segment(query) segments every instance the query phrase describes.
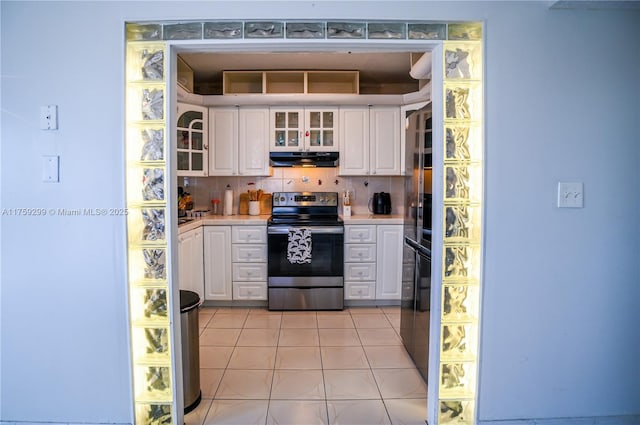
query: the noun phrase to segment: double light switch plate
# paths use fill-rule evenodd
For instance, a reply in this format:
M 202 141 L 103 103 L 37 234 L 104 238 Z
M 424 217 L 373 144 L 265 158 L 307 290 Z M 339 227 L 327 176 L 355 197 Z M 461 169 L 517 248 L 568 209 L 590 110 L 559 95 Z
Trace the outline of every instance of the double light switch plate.
M 584 206 L 583 182 L 558 182 L 558 208 L 583 208 Z

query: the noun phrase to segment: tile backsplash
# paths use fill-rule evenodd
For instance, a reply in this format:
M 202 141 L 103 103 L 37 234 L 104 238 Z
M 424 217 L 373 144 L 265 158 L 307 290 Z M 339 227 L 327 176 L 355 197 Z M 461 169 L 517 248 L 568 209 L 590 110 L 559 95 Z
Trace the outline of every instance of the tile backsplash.
M 212 205 L 211 200 L 218 199 L 223 200 L 226 186 L 230 185 L 234 192 L 234 203 L 233 208 L 234 214 L 238 213 L 239 194 L 251 190 L 261 189 L 265 192 L 270 193 L 282 191 L 292 192 L 299 191 L 318 191 L 337 192 L 341 194 L 345 191 L 349 191 L 352 205 L 352 215 L 369 215 L 368 203 L 374 192 L 387 192 L 391 194 L 392 214 L 404 214 L 404 177 L 378 176 L 366 176 L 358 177 L 338 175 L 338 168 L 272 168 L 272 175 L 268 177 L 177 177 L 177 184 L 192 195 L 195 209 L 210 210 Z M 342 207 L 342 196 L 338 197 Z

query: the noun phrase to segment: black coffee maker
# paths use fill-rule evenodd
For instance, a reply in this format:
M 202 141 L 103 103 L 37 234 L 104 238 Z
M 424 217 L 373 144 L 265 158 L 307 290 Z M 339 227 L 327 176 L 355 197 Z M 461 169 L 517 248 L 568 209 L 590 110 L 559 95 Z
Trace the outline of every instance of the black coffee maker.
M 391 214 L 391 204 L 390 193 L 380 192 L 378 193 L 374 193 L 372 200 L 372 212 L 375 214 Z

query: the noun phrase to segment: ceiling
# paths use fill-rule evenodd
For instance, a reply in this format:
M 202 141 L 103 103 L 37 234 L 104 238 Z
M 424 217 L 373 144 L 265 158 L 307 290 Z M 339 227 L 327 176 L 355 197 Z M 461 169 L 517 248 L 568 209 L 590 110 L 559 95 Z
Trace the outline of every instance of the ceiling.
M 388 84 L 413 86 L 417 85 L 417 80 L 410 77 L 409 72 L 412 62 L 412 56 L 410 52 L 386 52 L 382 53 L 362 52 L 288 52 L 238 53 L 184 52 L 179 55 L 192 69 L 194 73 L 194 84 L 196 88 L 214 85 L 221 85 L 222 71 L 232 70 L 360 70 L 360 87 L 376 86 Z M 418 52 L 413 54 L 414 60 L 424 52 Z

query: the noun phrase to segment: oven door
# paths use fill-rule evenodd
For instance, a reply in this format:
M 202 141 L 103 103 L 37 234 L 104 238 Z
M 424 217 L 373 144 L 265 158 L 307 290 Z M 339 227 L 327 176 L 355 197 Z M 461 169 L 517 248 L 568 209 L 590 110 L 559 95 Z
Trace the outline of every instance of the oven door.
M 343 286 L 344 240 L 344 227 L 331 225 L 321 226 L 271 225 L 267 228 L 268 236 L 268 279 L 269 287 L 328 287 Z M 306 228 L 310 230 L 311 236 L 311 261 L 307 263 L 291 263 L 288 258 L 289 235 L 290 231 L 297 228 Z

